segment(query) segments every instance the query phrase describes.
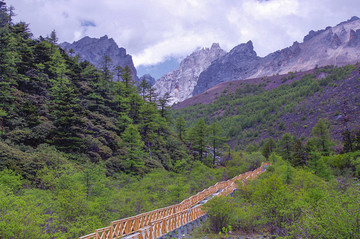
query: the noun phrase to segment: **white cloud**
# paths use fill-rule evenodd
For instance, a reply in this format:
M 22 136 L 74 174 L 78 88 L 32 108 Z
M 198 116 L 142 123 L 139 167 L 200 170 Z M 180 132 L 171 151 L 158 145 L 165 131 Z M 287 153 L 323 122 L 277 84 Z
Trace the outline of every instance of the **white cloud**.
M 134 0 L 86 0 L 6 0 L 7 4 L 14 6 L 18 15 L 15 19 L 30 22 L 30 27 L 36 37 L 40 35 L 46 36 L 55 28 L 61 41 L 67 41 L 71 42 L 87 35 L 91 37 L 100 37 L 106 34 L 110 37 L 114 38 L 118 45 L 126 48 L 128 53 L 133 55 L 135 65 L 151 65 L 162 61 L 170 56 L 180 57 L 188 55 L 195 49 L 202 47 L 208 47 L 214 42 L 219 42 L 221 47 L 229 50 L 236 45 L 250 40 L 254 42 L 255 50 L 262 56 L 274 51 L 291 45 L 293 41 L 302 41 L 302 37 L 310 30 L 317 30 L 343 21 L 360 12 L 360 0 L 317 0 L 271 0 L 267 1 L 251 0 Z

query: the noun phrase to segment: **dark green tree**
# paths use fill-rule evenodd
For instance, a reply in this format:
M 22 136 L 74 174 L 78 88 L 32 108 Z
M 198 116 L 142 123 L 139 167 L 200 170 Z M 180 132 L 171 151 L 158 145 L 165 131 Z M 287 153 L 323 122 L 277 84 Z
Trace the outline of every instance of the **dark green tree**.
M 223 133 L 223 131 L 219 124 L 218 124 L 215 122 L 211 124 L 208 129 L 209 131 L 209 135 L 208 139 L 211 146 L 213 157 L 213 165 L 215 165 L 216 161 L 216 156 L 222 155 L 221 154 L 221 152 L 223 149 L 226 139 L 225 137 L 221 136 Z
M 107 86 L 107 83 L 111 81 L 112 80 L 112 76 L 111 65 L 112 61 L 110 57 L 108 55 L 104 55 L 102 59 L 101 66 L 102 71 L 104 80 L 104 88 L 108 87 Z
M 207 140 L 208 132 L 208 128 L 204 120 L 205 119 L 200 119 L 196 124 L 195 126 L 191 128 L 188 137 L 189 135 L 189 139 L 191 146 L 191 147 L 198 155 L 198 157 L 202 163 L 203 161 L 204 153 L 206 152 Z M 196 159 L 195 154 L 194 157 Z
M 135 91 L 133 85 L 131 71 L 130 67 L 127 64 L 121 71 L 121 75 L 122 83 L 123 81 L 128 92 L 129 93 L 131 93 Z
M 322 155 L 327 156 L 330 154 L 331 150 L 332 143 L 330 139 L 330 133 L 329 128 L 330 130 L 330 125 L 328 121 L 324 119 L 319 119 L 318 123 L 314 126 L 312 130 L 313 142 L 315 145 L 316 150 L 322 154 Z
M 347 129 L 346 130 L 342 132 L 343 144 L 343 150 L 342 150 L 344 153 L 351 152 L 354 150 L 354 146 L 355 138 L 352 132 Z
M 143 98 L 144 100 L 147 94 L 147 92 L 151 86 L 150 85 L 146 80 L 147 79 L 143 76 L 141 79 L 141 81 L 138 87 L 141 94 Z
M 155 103 L 157 99 L 158 95 L 156 92 L 155 88 L 151 87 L 148 90 L 148 94 L 146 96 L 147 101 L 151 103 Z
M 83 141 L 80 136 L 82 130 L 83 122 L 80 117 L 81 113 L 81 109 L 78 104 L 78 100 L 75 93 L 72 85 L 69 80 L 65 77 L 59 77 L 54 83 L 53 87 L 50 89 L 51 95 L 50 107 L 54 125 L 56 127 L 53 132 L 53 137 L 52 142 L 58 148 L 65 151 L 75 152 L 80 151 L 83 147 Z
M 186 126 L 186 122 L 183 117 L 179 116 L 181 117 L 178 117 L 176 121 L 176 125 L 175 126 L 180 138 L 180 140 L 184 141 L 183 140 L 184 136 L 185 138 Z
M 167 114 L 169 108 L 168 104 L 170 99 L 171 99 L 171 97 L 169 93 L 165 93 L 165 95 L 164 96 L 159 98 L 158 100 L 160 109 L 161 116 L 164 118 L 167 118 L 168 114 L 168 112 Z
M 262 148 L 262 153 L 264 157 L 268 159 L 272 152 L 276 151 L 276 144 L 273 138 L 271 136 L 264 144 Z
M 300 166 L 307 165 L 307 163 L 309 156 L 307 151 L 305 147 L 300 139 L 295 139 L 294 144 L 291 162 L 293 166 Z
M 4 117 L 7 116 L 7 113 L 3 110 L 0 108 L 0 128 L 1 126 L 0 131 L 0 141 L 4 140 L 3 139 L 4 131 Z
M 54 29 L 51 33 L 49 39 L 48 37 L 50 44 L 51 42 L 51 54 L 53 53 L 56 45 L 58 41 L 58 38 L 55 30 Z
M 4 27 L 10 23 L 11 21 L 10 15 L 8 13 L 8 9 L 5 2 L 4 1 L 0 1 L 0 27 Z
M 122 135 L 122 139 L 126 144 L 128 148 L 128 154 L 125 160 L 125 165 L 128 171 L 126 172 L 131 173 L 135 172 L 142 175 L 144 168 L 143 153 L 142 149 L 144 145 L 143 141 L 141 140 L 141 136 L 136 126 L 130 124 L 126 129 Z
M 292 153 L 293 149 L 294 141 L 292 135 L 288 133 L 284 133 L 282 136 L 281 140 L 279 142 L 280 155 L 282 156 L 284 160 L 286 160 L 290 162 L 291 160 Z

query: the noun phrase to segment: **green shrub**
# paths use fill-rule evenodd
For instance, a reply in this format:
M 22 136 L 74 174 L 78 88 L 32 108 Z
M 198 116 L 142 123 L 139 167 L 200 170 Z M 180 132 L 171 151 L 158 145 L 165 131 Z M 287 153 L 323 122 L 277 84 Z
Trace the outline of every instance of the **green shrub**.
M 234 203 L 234 199 L 230 197 L 226 197 L 220 196 L 214 198 L 209 201 L 203 206 L 203 210 L 206 210 L 209 217 L 210 225 L 210 229 L 213 231 L 217 233 L 221 231 L 224 226 L 226 228 L 233 223 L 233 210 L 235 205 Z

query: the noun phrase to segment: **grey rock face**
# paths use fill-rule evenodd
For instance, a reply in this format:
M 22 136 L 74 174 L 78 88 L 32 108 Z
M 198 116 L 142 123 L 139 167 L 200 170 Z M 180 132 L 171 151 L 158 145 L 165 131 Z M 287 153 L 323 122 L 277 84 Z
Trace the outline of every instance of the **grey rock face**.
M 193 53 L 182 61 L 178 70 L 172 71 L 168 73 L 156 81 L 154 87 L 161 98 L 165 93 L 169 93 L 171 97 L 169 103 L 171 105 L 175 103 L 180 102 L 192 96 L 194 88 L 197 83 L 200 73 L 204 70 L 215 60 L 224 55 L 226 52 L 220 48 L 219 44 L 213 44 L 210 49 L 206 48 L 200 50 Z
M 228 53 L 216 60 L 204 71 L 200 74 L 199 79 L 193 93 L 195 95 L 199 94 L 221 82 L 235 80 L 240 78 L 245 79 L 252 75 L 256 72 L 258 63 L 260 59 L 257 55 L 253 48 L 253 45 L 251 41 L 247 42 L 247 43 L 238 45 L 234 48 Z
M 126 54 L 126 50 L 121 47 L 119 48 L 115 41 L 111 38 L 106 35 L 100 38 L 91 38 L 87 36 L 83 38 L 78 41 L 71 43 L 64 42 L 59 45 L 69 53 L 69 49 L 73 49 L 75 55 L 79 55 L 80 59 L 88 61 L 95 66 L 99 68 L 102 64 L 103 58 L 106 55 L 110 57 L 112 62 L 110 63 L 114 67 L 119 65 L 122 67 L 129 66 L 132 72 L 133 80 L 138 81 L 137 73 L 133 63 L 131 55 Z
M 292 46 L 270 54 L 262 58 L 256 56 L 256 52 L 253 49 L 251 42 L 237 46 L 228 53 L 212 63 L 211 65 L 200 74 L 197 84 L 194 89 L 193 95 L 199 94 L 220 83 L 226 81 L 253 78 L 287 73 L 291 71 L 303 71 L 315 68 L 316 66 L 335 65 L 340 66 L 357 62 L 360 58 L 360 18 L 354 17 L 349 20 L 341 23 L 334 27 L 328 27 L 325 29 L 317 31 L 310 31 L 308 35 L 304 37 L 303 43 L 295 42 Z
M 140 80 L 141 82 L 144 78 L 146 82 L 151 86 L 152 86 L 154 85 L 156 81 L 155 78 L 153 78 L 150 74 L 147 74 L 143 75 L 141 78 L 140 76 Z

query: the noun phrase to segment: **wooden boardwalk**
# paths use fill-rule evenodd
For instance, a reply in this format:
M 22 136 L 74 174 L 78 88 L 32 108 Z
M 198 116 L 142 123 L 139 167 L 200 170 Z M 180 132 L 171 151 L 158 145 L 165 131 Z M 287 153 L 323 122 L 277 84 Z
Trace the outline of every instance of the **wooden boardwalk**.
M 236 181 L 243 180 L 250 180 L 256 178 L 260 173 L 264 172 L 269 163 L 263 163 L 260 167 L 253 171 L 246 172 L 226 181 L 222 181 L 184 200 L 178 204 L 144 213 L 131 217 L 110 222 L 110 226 L 95 230 L 95 232 L 78 238 L 81 239 L 112 239 L 116 238 L 137 239 L 153 239 L 158 238 L 168 233 L 197 219 L 206 214 L 202 209 L 202 205 L 200 202 L 209 197 L 216 194 L 216 196 L 224 195 L 225 196 L 231 193 L 236 187 Z

